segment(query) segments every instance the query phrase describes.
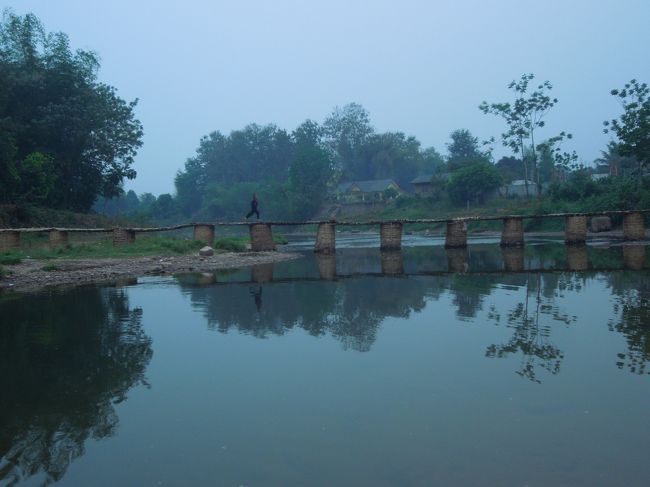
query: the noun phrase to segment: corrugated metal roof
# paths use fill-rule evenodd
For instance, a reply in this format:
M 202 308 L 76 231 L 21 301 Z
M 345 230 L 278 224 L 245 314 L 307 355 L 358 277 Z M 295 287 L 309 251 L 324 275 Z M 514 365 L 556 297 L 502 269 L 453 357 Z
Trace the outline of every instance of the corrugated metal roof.
M 377 180 L 355 181 L 340 183 L 335 191 L 338 193 L 342 193 L 347 192 L 354 186 L 358 187 L 363 193 L 382 192 L 388 188 L 392 184 L 399 188 L 399 186 L 393 179 L 386 179 L 384 180 Z
M 411 181 L 411 185 L 412 184 L 432 183 L 431 182 L 433 178 L 433 174 L 426 174 L 417 177 Z
M 512 186 L 525 186 L 526 184 L 526 180 L 514 180 L 509 184 Z M 528 180 L 528 184 L 529 186 L 533 185 L 537 185 L 536 184 L 534 181 Z

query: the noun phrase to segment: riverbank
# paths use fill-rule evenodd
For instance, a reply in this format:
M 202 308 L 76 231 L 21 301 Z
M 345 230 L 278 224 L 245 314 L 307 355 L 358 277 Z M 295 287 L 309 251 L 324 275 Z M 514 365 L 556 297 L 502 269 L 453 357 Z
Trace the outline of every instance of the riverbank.
M 246 267 L 261 264 L 266 264 L 299 258 L 301 254 L 284 252 L 252 252 L 238 253 L 226 252 L 207 257 L 193 255 L 104 258 L 68 259 L 46 260 L 26 259 L 15 265 L 5 266 L 6 275 L 0 278 L 0 289 L 21 292 L 33 292 L 49 288 L 68 287 L 91 284 L 111 283 L 151 275 L 170 275 L 189 272 L 211 272 L 216 270 Z

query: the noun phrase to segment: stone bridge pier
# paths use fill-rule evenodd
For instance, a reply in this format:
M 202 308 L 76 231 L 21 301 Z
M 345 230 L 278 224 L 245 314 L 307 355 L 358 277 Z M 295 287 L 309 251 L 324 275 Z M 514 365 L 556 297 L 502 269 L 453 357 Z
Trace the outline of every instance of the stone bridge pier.
M 193 236 L 194 240 L 200 241 L 204 243 L 209 246 L 213 246 L 215 238 L 215 226 L 210 224 L 202 224 L 198 225 L 195 225 L 193 229 Z
M 112 234 L 112 240 L 113 246 L 129 245 L 135 243 L 135 231 L 130 229 L 122 228 L 114 228 Z
M 332 222 L 325 223 L 319 223 L 314 251 L 317 253 L 332 254 L 336 252 L 336 225 Z
M 401 244 L 403 225 L 401 222 L 388 222 L 380 224 L 380 250 L 401 250 Z
M 445 246 L 447 248 L 463 248 L 467 247 L 467 222 L 460 220 L 447 220 Z
M 500 245 L 506 247 L 520 247 L 524 245 L 524 236 L 523 219 L 519 217 L 513 217 L 511 218 L 504 218 L 503 223 L 503 227 Z
M 68 232 L 63 230 L 58 230 L 54 229 L 49 231 L 48 234 L 49 246 L 54 247 L 63 246 L 68 244 L 69 238 Z
M 3 232 L 0 232 L 0 250 L 12 250 L 20 248 L 21 242 L 21 232 L 17 231 L 7 231 Z
M 623 215 L 623 236 L 625 240 L 645 240 L 645 235 L 644 216 L 642 213 L 634 212 Z
M 264 251 L 275 251 L 276 247 L 272 233 L 271 225 L 264 223 L 254 223 L 249 226 L 251 245 L 251 249 L 253 252 Z
M 571 245 L 578 245 L 586 243 L 587 227 L 587 217 L 583 215 L 579 215 L 577 216 L 567 216 L 565 219 L 565 243 Z

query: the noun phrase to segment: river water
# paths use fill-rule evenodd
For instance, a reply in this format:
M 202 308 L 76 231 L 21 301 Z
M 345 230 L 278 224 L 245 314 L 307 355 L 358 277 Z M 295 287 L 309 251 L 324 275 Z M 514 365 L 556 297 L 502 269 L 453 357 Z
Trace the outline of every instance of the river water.
M 149 486 L 217 485 L 222 486 L 644 486 L 650 484 L 650 283 L 645 246 L 569 248 L 549 241 L 529 242 L 524 251 L 503 250 L 489 241 L 472 245 L 467 252 L 446 252 L 438 241 L 413 238 L 401 253 L 380 253 L 373 238 L 349 237 L 334 257 L 315 257 L 303 242 L 289 245 L 306 256 L 300 260 L 226 272 L 140 279 L 137 285 L 84 288 L 0 297 L 0 485 Z

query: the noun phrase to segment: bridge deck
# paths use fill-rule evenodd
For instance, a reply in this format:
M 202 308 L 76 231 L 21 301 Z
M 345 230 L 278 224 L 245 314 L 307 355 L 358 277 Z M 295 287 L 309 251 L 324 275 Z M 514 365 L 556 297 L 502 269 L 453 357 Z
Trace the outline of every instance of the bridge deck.
M 122 227 L 123 229 L 139 233 L 172 231 L 204 225 L 225 226 L 248 226 L 258 223 L 275 226 L 291 226 L 318 225 L 328 223 L 350 226 L 365 226 L 389 223 L 412 224 L 438 224 L 452 221 L 459 222 L 492 221 L 510 219 L 520 219 L 561 218 L 579 216 L 591 217 L 596 216 L 606 216 L 625 215 L 633 213 L 650 213 L 650 209 L 642 209 L 640 210 L 618 210 L 594 212 L 580 212 L 525 215 L 472 216 L 467 216 L 451 218 L 375 220 L 361 221 L 318 220 L 296 221 L 267 221 L 257 220 L 253 221 L 223 222 L 218 221 L 210 222 L 195 222 L 163 227 Z M 29 228 L 8 228 L 0 229 L 0 233 L 13 232 L 37 233 L 54 231 L 88 233 L 105 233 L 112 232 L 114 228 L 75 228 L 53 227 L 31 227 Z

